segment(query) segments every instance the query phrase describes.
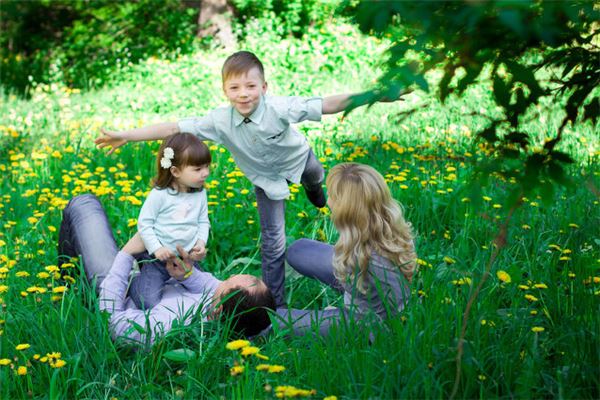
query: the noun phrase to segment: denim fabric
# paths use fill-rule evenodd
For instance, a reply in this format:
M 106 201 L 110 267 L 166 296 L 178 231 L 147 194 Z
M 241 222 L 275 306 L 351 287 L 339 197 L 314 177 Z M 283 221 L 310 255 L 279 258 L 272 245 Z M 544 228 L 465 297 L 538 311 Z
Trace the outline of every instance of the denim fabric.
M 325 176 L 325 171 L 321 163 L 316 157 L 312 149 L 309 152 L 304 171 L 301 177 L 301 183 L 306 190 L 311 191 L 315 191 L 321 187 Z
M 89 194 L 84 194 L 71 199 L 63 211 L 63 217 L 59 233 L 58 252 L 60 265 L 68 261 L 70 257 L 80 256 L 87 278 L 91 283 L 96 277 L 96 291 L 104 278 L 109 272 L 118 250 L 112 231 L 105 212 L 100 202 L 96 196 Z
M 272 292 L 278 307 L 286 304 L 284 293 L 285 267 L 285 246 L 286 242 L 285 229 L 285 205 L 284 200 L 272 200 L 268 198 L 264 190 L 255 185 L 256 197 L 261 229 L 262 279 Z M 324 170 L 311 149 L 301 181 L 305 187 L 310 188 L 321 186 L 324 175 Z
M 273 326 L 280 330 L 285 329 L 289 329 L 293 335 L 302 336 L 314 333 L 323 336 L 327 336 L 333 324 L 341 323 L 345 316 L 344 311 L 337 308 L 321 310 L 303 310 L 283 308 L 278 308 L 272 322 Z
M 158 260 L 152 260 L 140 264 L 140 273 L 132 279 L 129 289 L 128 295 L 139 309 L 151 309 L 160 302 L 165 283 L 171 278 L 166 269 L 166 264 Z
M 287 252 L 287 261 L 290 266 L 302 275 L 316 279 L 338 291 L 343 293 L 343 287 L 335 277 L 333 273 L 333 263 L 334 249 L 332 245 L 308 239 L 299 239 L 289 246 Z

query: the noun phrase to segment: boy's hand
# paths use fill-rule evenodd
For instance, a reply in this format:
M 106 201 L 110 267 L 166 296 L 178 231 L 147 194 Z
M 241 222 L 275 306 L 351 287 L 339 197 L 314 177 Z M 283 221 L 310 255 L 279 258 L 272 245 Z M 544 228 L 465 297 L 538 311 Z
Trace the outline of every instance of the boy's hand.
M 155 257 L 161 261 L 165 262 L 171 259 L 175 258 L 175 254 L 165 247 L 161 247 L 154 252 Z
M 196 244 L 191 250 L 189 254 L 191 260 L 197 262 L 203 260 L 206 256 L 207 251 L 205 245 L 204 241 L 200 240 L 198 240 Z
M 126 138 L 124 138 L 122 132 L 110 131 L 101 128 L 102 135 L 94 141 L 98 148 L 103 148 L 109 146 L 112 148 L 108 151 L 108 155 L 112 154 L 116 149 L 122 146 L 128 142 Z

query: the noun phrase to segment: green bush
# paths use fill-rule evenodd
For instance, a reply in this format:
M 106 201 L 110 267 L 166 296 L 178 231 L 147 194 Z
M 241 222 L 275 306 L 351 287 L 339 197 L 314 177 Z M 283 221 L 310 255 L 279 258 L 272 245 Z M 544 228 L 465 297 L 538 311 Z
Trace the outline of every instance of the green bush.
M 153 55 L 169 55 L 189 52 L 192 47 L 195 30 L 195 19 L 196 9 L 187 8 L 177 0 L 154 1 L 150 0 L 140 0 L 132 2 L 114 2 L 110 0 L 92 0 L 61 1 L 0 2 L 0 16 L 2 32 L 0 36 L 2 65 L 1 72 L 2 85 L 26 94 L 34 83 L 62 82 L 72 87 L 87 88 L 98 87 L 105 83 L 115 71 Z

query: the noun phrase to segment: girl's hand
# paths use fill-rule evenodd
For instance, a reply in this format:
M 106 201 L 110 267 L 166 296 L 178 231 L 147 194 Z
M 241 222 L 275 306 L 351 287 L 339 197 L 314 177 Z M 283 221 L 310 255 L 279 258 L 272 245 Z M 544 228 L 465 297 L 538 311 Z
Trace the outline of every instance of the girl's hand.
M 127 139 L 124 137 L 122 132 L 111 131 L 101 128 L 102 135 L 94 141 L 98 148 L 102 148 L 110 146 L 112 148 L 108 151 L 108 155 L 112 154 L 116 149 L 122 146 L 127 143 Z
M 168 248 L 164 247 L 161 247 L 154 252 L 155 257 L 161 261 L 165 262 L 174 258 L 175 258 L 175 254 L 171 252 Z
M 202 240 L 198 240 L 196 244 L 191 250 L 189 254 L 189 258 L 193 261 L 197 262 L 203 260 L 206 256 L 207 250 L 205 246 L 205 244 Z

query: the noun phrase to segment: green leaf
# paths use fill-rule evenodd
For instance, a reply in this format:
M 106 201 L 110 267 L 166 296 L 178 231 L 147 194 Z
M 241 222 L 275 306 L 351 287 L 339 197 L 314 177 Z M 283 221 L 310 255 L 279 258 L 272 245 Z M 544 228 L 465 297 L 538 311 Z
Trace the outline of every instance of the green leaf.
M 189 349 L 182 348 L 173 350 L 163 353 L 163 357 L 169 360 L 176 362 L 186 362 L 196 358 L 196 352 Z

